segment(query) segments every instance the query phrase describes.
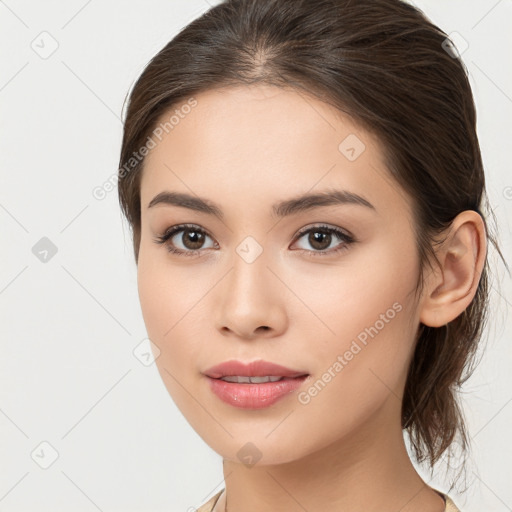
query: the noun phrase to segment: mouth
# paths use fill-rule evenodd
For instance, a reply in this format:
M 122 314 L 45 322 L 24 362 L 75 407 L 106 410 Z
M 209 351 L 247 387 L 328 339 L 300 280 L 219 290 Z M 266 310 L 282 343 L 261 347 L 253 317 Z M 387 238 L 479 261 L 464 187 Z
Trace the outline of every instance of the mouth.
M 296 377 L 274 376 L 224 376 L 217 379 L 227 382 L 242 384 L 261 384 L 271 382 L 276 382 L 284 380 L 288 380 L 304 378 L 310 374 L 304 374 Z
M 290 368 L 271 362 L 260 360 L 247 363 L 235 360 L 229 360 L 214 366 L 203 372 L 207 379 L 211 391 L 225 403 L 240 409 L 261 409 L 269 406 L 297 391 L 310 376 L 308 372 Z

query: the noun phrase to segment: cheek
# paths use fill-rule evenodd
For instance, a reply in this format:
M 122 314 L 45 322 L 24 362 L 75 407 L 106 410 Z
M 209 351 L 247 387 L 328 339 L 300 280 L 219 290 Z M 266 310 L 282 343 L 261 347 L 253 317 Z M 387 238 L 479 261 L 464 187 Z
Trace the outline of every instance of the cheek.
M 402 394 L 413 346 L 413 334 L 411 317 L 414 313 L 408 304 L 405 294 L 396 293 L 396 289 L 392 292 L 376 294 L 369 303 L 362 295 L 360 302 L 354 297 L 350 305 L 338 310 L 338 317 L 333 316 L 331 322 L 337 334 L 336 339 L 317 344 L 315 351 L 314 378 L 298 397 L 298 407 L 304 422 L 299 429 L 309 432 L 317 428 L 322 431 L 322 440 L 311 441 L 311 450 L 317 442 L 324 446 L 361 429 L 365 424 L 372 425 L 372 418 L 377 418 L 380 411 L 386 410 L 385 416 L 392 422 L 400 414 Z
M 141 309 L 148 336 L 160 351 L 160 355 L 155 361 L 160 370 L 164 367 L 181 381 L 194 378 L 191 368 L 200 361 L 199 356 L 211 339 L 211 311 L 210 294 L 220 278 L 206 265 L 201 268 L 185 263 L 170 262 L 166 254 L 151 252 L 151 248 L 145 250 L 141 248 L 137 272 L 138 291 Z M 201 368 L 197 367 L 198 375 Z
M 201 344 L 200 332 L 194 332 L 197 327 L 198 308 L 199 292 L 187 284 L 186 272 L 182 272 L 167 265 L 157 264 L 157 258 L 146 258 L 141 251 L 138 268 L 138 292 L 144 321 L 149 339 L 160 349 L 155 361 L 158 371 L 169 394 L 185 417 L 194 419 L 198 417 L 204 419 L 194 400 L 190 399 L 189 390 L 193 390 L 200 373 L 195 373 L 191 367 L 198 360 Z M 200 424 L 193 427 L 199 430 Z
M 161 355 L 157 360 L 157 365 L 164 364 L 169 368 L 180 368 L 178 363 L 185 351 L 191 352 L 195 347 L 190 343 L 178 343 L 187 323 L 187 314 L 193 314 L 194 299 L 194 290 L 187 283 L 186 274 L 161 262 L 160 258 L 148 256 L 141 249 L 137 271 L 137 281 L 139 298 L 144 321 L 149 338 L 160 348 Z
M 167 285 L 167 280 L 165 276 L 157 267 L 153 261 L 151 262 L 145 256 L 144 252 L 140 251 L 139 260 L 137 271 L 137 280 L 139 299 L 144 320 L 149 337 L 155 342 L 160 341 L 165 333 L 171 325 L 172 318 L 168 318 L 168 322 L 163 322 L 169 311 L 173 311 L 172 294 Z
M 316 338 L 323 341 L 319 346 L 327 349 L 335 344 L 339 350 L 361 333 L 363 339 L 365 331 L 376 323 L 380 333 L 389 332 L 397 327 L 403 319 L 415 313 L 411 310 L 413 294 L 419 270 L 413 238 L 406 240 L 402 237 L 401 251 L 397 255 L 396 245 L 392 240 L 383 238 L 373 243 L 362 246 L 342 260 L 337 266 L 309 265 L 302 268 L 282 269 L 290 274 L 286 276 L 287 282 L 294 283 L 294 291 L 307 305 L 317 319 L 310 315 L 311 320 L 310 324 L 316 329 Z M 296 323 L 304 323 L 297 313 Z M 400 338 L 407 338 L 404 331 Z M 397 315 L 397 309 L 403 310 Z
M 307 279 L 295 279 L 295 283 L 301 283 L 302 293 L 309 289 L 308 305 L 320 318 L 324 325 L 315 322 L 316 328 L 326 333 L 316 337 L 314 372 L 316 378 L 321 380 L 318 386 L 322 391 L 311 400 L 316 402 L 316 407 L 328 407 L 330 403 L 344 404 L 339 414 L 343 415 L 349 407 L 356 415 L 358 410 L 363 414 L 367 405 L 371 409 L 393 392 L 399 395 L 408 367 L 414 344 L 416 313 L 412 292 L 415 286 L 419 268 L 414 256 L 414 246 L 411 240 L 410 247 L 398 256 L 392 244 L 383 245 L 370 254 L 358 252 L 358 258 L 339 270 L 338 277 L 333 277 L 332 267 L 329 272 L 309 274 Z

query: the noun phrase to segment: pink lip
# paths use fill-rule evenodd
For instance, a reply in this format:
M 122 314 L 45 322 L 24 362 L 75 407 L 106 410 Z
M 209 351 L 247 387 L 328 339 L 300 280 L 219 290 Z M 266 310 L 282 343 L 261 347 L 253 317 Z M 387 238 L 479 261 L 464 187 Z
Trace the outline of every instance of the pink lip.
M 203 373 L 209 377 L 216 379 L 226 376 L 247 376 L 251 377 L 260 376 L 279 376 L 292 378 L 307 375 L 307 372 L 295 370 L 273 363 L 261 360 L 248 363 L 247 364 L 236 360 L 231 360 L 211 367 Z
M 293 370 L 276 364 L 264 361 L 257 361 L 247 364 L 237 361 L 229 361 L 212 367 L 204 372 L 208 379 L 212 391 L 224 402 L 239 408 L 250 409 L 259 409 L 267 407 L 298 389 L 309 376 L 306 372 Z M 281 376 L 285 379 L 276 382 L 256 383 L 234 383 L 221 380 L 223 376 L 247 376 L 251 377 L 262 376 Z

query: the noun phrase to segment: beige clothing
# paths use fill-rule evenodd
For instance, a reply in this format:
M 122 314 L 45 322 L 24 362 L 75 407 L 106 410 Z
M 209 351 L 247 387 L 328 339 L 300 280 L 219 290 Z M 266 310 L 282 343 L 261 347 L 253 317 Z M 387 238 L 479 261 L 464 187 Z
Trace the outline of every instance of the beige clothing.
M 218 500 L 224 489 L 221 490 L 209 500 L 197 509 L 197 512 L 212 512 L 213 508 Z M 453 502 L 448 495 L 442 493 L 436 490 L 437 493 L 441 495 L 441 496 L 445 501 L 446 505 L 445 512 L 460 512 L 460 511 Z

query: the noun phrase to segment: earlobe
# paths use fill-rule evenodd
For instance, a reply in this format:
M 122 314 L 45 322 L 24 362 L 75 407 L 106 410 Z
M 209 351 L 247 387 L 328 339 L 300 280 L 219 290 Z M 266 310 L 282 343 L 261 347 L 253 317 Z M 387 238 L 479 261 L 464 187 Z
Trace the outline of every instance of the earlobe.
M 486 243 L 485 228 L 482 218 L 477 212 L 467 210 L 459 214 L 452 223 L 445 240 L 437 250 L 436 254 L 439 261 L 439 267 L 429 278 L 424 293 L 420 314 L 420 321 L 427 326 L 438 327 L 445 325 L 457 317 L 469 306 L 476 292 L 485 261 L 486 251 Z

